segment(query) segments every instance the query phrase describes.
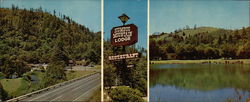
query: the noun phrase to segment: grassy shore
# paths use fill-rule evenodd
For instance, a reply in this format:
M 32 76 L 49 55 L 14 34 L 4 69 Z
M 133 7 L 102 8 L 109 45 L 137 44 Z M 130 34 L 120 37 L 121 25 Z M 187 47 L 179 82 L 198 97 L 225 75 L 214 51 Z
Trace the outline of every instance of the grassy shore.
M 166 60 L 154 61 L 150 61 L 150 64 L 203 64 L 207 63 L 218 64 L 250 64 L 250 59 L 235 59 L 231 60 L 217 59 L 212 59 L 210 60 Z

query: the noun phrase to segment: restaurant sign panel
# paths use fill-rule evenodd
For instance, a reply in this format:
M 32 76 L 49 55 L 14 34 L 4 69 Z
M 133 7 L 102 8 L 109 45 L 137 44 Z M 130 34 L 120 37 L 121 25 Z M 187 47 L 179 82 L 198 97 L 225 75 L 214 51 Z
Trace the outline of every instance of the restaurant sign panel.
M 109 56 L 109 60 L 118 60 L 127 59 L 138 58 L 139 57 L 139 53 L 132 53 L 128 54 L 124 54 L 112 56 Z

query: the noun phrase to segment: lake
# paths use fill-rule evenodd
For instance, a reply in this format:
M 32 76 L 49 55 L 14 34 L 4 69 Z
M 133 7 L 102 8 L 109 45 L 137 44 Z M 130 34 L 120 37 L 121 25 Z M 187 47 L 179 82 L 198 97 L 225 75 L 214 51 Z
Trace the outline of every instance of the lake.
M 231 102 L 246 102 L 247 98 L 250 98 L 250 65 L 236 64 L 151 64 L 150 67 L 150 101 L 155 102 L 161 101 L 164 102 Z

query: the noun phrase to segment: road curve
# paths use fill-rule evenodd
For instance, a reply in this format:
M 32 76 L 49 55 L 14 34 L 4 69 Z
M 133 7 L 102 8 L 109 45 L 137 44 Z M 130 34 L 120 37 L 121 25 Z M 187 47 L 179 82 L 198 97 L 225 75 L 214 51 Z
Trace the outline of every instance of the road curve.
M 101 77 L 99 73 L 96 74 L 92 75 L 74 82 L 71 83 L 61 87 L 44 92 L 40 94 L 34 95 L 23 100 L 19 100 L 22 101 L 58 101 L 88 101 L 89 99 L 97 89 L 98 91 L 101 83 Z

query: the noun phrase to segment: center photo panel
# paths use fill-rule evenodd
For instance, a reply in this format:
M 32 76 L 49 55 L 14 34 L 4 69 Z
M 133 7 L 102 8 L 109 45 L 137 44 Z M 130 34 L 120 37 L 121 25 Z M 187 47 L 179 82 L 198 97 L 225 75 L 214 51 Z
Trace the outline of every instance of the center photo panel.
M 104 75 L 103 82 L 104 82 L 103 101 L 115 101 L 123 102 L 130 101 L 134 102 L 134 101 L 138 102 L 148 101 L 147 87 L 147 37 L 147 6 L 148 0 L 140 0 L 134 1 L 130 0 L 124 1 L 126 0 L 104 0 L 104 42 L 103 55 L 104 59 L 103 64 Z

